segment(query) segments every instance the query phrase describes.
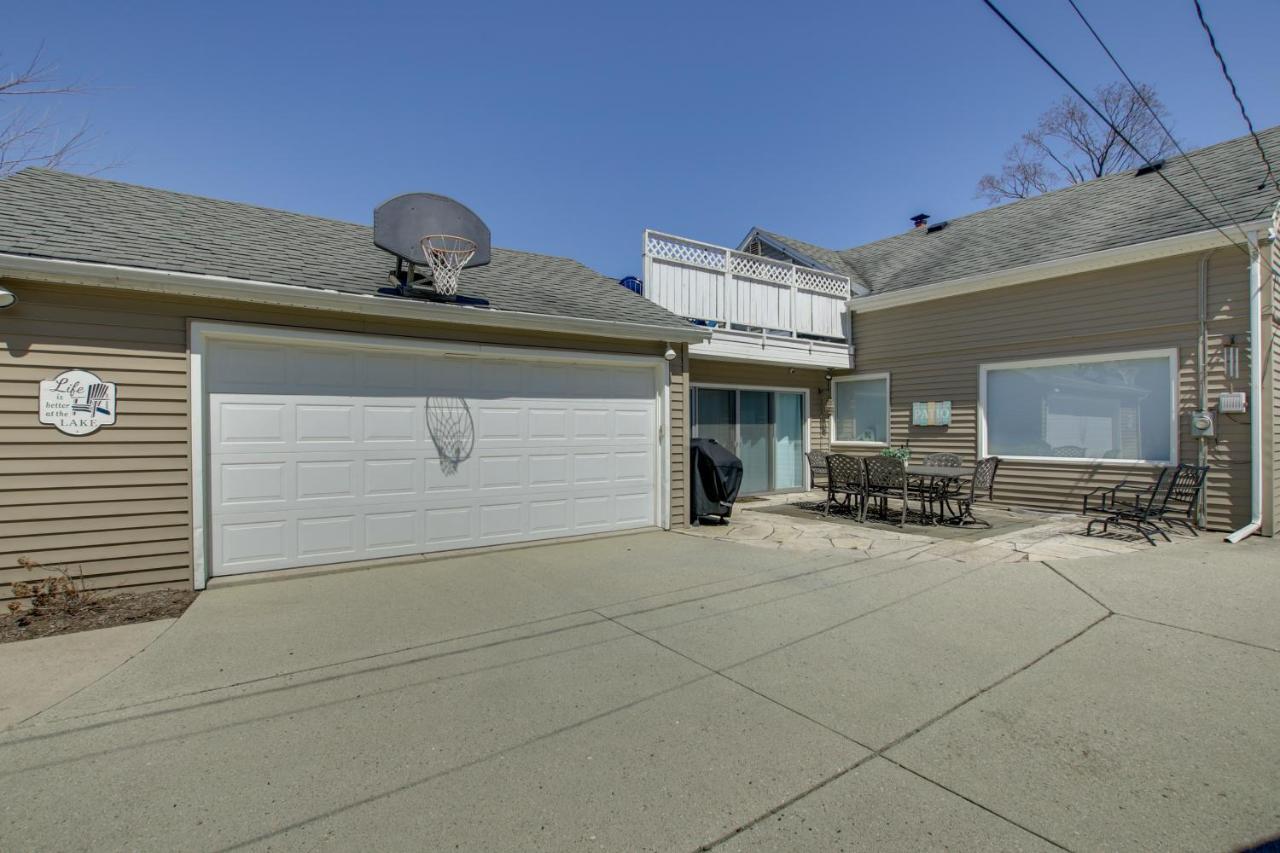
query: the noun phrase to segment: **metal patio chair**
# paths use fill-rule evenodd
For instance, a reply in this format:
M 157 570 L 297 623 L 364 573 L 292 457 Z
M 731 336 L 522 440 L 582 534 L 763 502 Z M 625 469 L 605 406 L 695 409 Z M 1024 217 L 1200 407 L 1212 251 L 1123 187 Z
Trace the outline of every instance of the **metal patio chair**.
M 935 453 L 924 456 L 921 460 L 921 464 L 931 466 L 946 466 L 957 467 L 962 465 L 961 457 L 957 454 L 951 453 Z
M 814 450 L 805 454 L 809 467 L 811 479 L 811 488 L 827 490 L 829 486 L 828 457 L 827 452 Z
M 878 500 L 883 518 L 888 519 L 888 500 L 892 498 L 902 500 L 902 512 L 901 519 L 897 526 L 905 526 L 911 497 L 911 488 L 904 461 L 898 458 L 886 456 L 871 456 L 864 459 L 866 482 L 866 495 L 861 518 L 865 521 L 868 506 L 873 499 Z M 921 493 L 922 507 L 923 512 L 923 493 Z
M 1153 547 L 1157 544 L 1152 534 L 1157 533 L 1167 541 L 1172 541 L 1166 532 L 1154 523 L 1156 518 L 1158 487 L 1153 487 L 1149 489 L 1130 493 L 1132 504 L 1127 497 L 1110 501 L 1110 511 L 1104 517 L 1091 519 L 1086 528 L 1086 536 L 1092 535 L 1093 525 L 1102 523 L 1102 532 L 1106 533 L 1111 525 L 1130 527 L 1143 536 Z M 1167 469 L 1162 469 L 1157 484 L 1164 480 Z
M 1175 468 L 1163 467 L 1158 470 L 1155 482 L 1148 484 L 1133 484 L 1126 480 L 1116 486 L 1096 488 L 1084 497 L 1083 508 L 1086 515 L 1102 516 L 1102 520 L 1119 511 L 1136 512 L 1154 498 L 1147 515 L 1152 522 L 1161 522 L 1171 528 L 1176 524 L 1183 526 L 1193 535 L 1199 536 L 1192 519 L 1206 483 L 1209 467 L 1182 463 Z
M 857 457 L 839 454 L 833 454 L 827 458 L 829 469 L 827 499 L 824 504 L 824 516 L 829 516 L 831 507 L 834 503 L 849 510 L 854 519 L 865 513 L 866 493 L 866 478 L 863 460 Z M 843 501 L 836 500 L 839 495 L 843 495 Z
M 1155 512 L 1155 517 L 1171 529 L 1174 523 L 1181 525 L 1195 536 L 1199 536 L 1192 519 L 1206 483 L 1209 466 L 1198 466 L 1184 463 L 1178 465 L 1168 482 L 1164 496 Z
M 981 459 L 976 466 L 972 477 L 959 494 L 950 496 L 957 506 L 953 521 L 957 524 L 963 526 L 971 523 L 984 528 L 991 528 L 991 523 L 975 516 L 973 509 L 980 496 L 985 494 L 987 500 L 992 500 L 1000 459 L 994 456 Z

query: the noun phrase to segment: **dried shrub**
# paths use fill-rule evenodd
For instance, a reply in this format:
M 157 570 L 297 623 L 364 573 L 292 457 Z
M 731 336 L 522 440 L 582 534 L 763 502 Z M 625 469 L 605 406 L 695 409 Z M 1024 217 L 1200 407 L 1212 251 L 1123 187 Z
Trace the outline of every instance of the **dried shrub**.
M 82 571 L 74 579 L 64 566 L 46 566 L 26 556 L 18 558 L 18 565 L 27 571 L 44 573 L 44 577 L 38 580 L 26 581 L 13 581 L 10 586 L 15 600 L 7 604 L 10 613 L 21 614 L 19 622 L 24 624 L 32 618 L 60 614 L 75 614 L 94 601 L 96 594 L 86 587 Z

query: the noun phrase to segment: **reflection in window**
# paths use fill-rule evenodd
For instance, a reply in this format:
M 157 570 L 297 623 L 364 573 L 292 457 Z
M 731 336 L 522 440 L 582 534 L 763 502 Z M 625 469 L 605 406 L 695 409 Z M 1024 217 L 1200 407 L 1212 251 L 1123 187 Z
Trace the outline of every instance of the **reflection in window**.
M 835 413 L 835 431 L 834 440 L 838 442 L 866 442 L 889 443 L 888 377 L 864 378 L 848 377 L 833 381 Z
M 1173 361 L 1167 356 L 1159 356 L 988 368 L 985 372 L 986 453 L 992 455 L 1172 462 L 1172 426 L 1176 421 L 1172 387 Z

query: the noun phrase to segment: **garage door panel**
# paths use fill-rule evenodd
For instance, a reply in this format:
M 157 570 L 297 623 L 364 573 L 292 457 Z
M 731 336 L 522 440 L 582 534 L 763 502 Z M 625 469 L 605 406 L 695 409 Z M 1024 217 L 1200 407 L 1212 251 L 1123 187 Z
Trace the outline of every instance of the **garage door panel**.
M 357 535 L 357 516 L 349 514 L 328 516 L 299 518 L 296 524 L 297 536 L 296 554 L 301 558 L 318 557 L 345 557 L 352 560 L 362 550 Z
M 449 506 L 431 507 L 425 510 L 425 536 L 428 546 L 436 546 L 469 543 L 475 540 L 474 524 L 477 506 L 470 502 L 466 503 Z
M 369 498 L 393 498 L 417 495 L 423 490 L 421 470 L 423 466 L 422 458 L 395 458 L 371 459 L 365 458 L 363 462 L 362 481 L 362 495 Z
M 256 571 L 287 566 L 291 562 L 290 519 L 287 513 L 275 518 L 250 517 L 239 520 L 228 519 L 215 528 L 214 553 L 215 563 L 226 571 Z
M 293 438 L 292 417 L 288 406 L 280 403 L 268 402 L 245 402 L 231 401 L 219 407 L 212 421 L 212 440 L 215 446 L 277 445 L 284 446 Z
M 216 342 L 209 353 L 211 517 L 209 524 L 214 575 L 391 556 L 652 525 L 656 522 L 656 391 L 652 369 L 589 367 L 577 364 L 442 358 L 382 351 Z
M 452 459 L 442 458 L 437 455 L 427 455 L 424 460 L 425 488 L 427 493 L 470 491 L 475 488 L 475 474 L 478 466 L 473 457 L 456 462 Z
M 344 460 L 302 461 L 295 463 L 296 500 L 303 503 L 316 501 L 351 500 L 363 492 L 359 482 L 361 471 L 355 460 L 343 459 Z
M 214 466 L 213 491 L 213 502 L 215 507 L 224 507 L 251 504 L 255 505 L 286 502 L 292 493 L 288 483 L 291 466 L 287 461 L 245 461 Z
M 386 445 L 409 445 L 421 442 L 423 437 L 422 426 L 422 410 L 416 401 L 405 400 L 401 403 L 390 404 L 366 403 L 360 406 L 361 429 L 360 434 L 363 441 L 369 444 Z
M 370 512 L 364 515 L 365 547 L 370 552 L 382 556 L 389 552 L 413 552 L 422 540 L 422 512 L 415 509 L 401 509 L 387 512 Z

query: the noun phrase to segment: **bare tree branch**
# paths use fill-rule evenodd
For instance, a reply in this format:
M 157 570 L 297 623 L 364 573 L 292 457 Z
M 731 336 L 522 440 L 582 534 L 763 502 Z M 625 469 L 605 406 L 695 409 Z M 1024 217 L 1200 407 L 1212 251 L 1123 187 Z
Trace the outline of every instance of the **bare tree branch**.
M 82 94 L 87 90 L 78 82 L 60 81 L 56 66 L 44 60 L 42 48 L 37 50 L 29 62 L 13 71 L 0 64 L 0 178 L 29 166 L 42 166 L 52 168 L 66 168 L 81 165 L 77 159 L 95 140 L 86 121 L 72 127 L 59 120 L 53 110 L 50 100 L 63 96 Z
M 1119 82 L 1099 87 L 1095 93 L 1095 102 L 1111 124 L 1101 121 L 1075 97 L 1065 97 L 1040 116 L 1035 127 L 1024 135 L 1021 142 L 1007 152 L 1000 175 L 985 175 L 979 181 L 976 194 L 991 204 L 1033 196 L 1054 188 L 1136 168 L 1146 162 L 1168 156 L 1177 148 L 1161 127 L 1153 110 L 1166 125 L 1170 123 L 1168 112 L 1152 87 L 1138 83 L 1138 92 Z M 1111 125 L 1123 132 L 1135 147 L 1130 147 Z

